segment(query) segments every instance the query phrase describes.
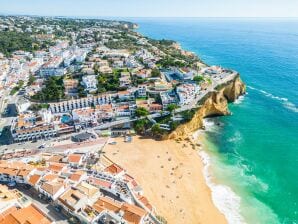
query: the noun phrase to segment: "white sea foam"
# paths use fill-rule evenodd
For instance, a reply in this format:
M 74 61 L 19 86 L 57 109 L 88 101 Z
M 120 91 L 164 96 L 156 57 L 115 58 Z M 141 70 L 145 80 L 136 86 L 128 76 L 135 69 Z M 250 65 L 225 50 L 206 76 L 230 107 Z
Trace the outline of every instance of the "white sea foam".
M 204 119 L 203 120 L 203 125 L 205 126 L 206 130 L 210 129 L 216 125 L 215 119 L 210 118 L 206 118 Z
M 251 86 L 247 86 L 247 88 L 254 90 L 255 90 L 257 89 Z
M 240 132 L 241 131 L 237 131 L 233 134 L 235 135 L 233 135 L 229 138 L 228 138 L 227 142 L 228 140 L 228 142 L 237 143 L 242 141 L 242 136 Z
M 204 165 L 203 172 L 205 179 L 206 182 L 212 193 L 212 198 L 213 202 L 220 212 L 224 214 L 229 224 L 242 224 L 246 222 L 244 220 L 240 213 L 240 206 L 241 198 L 233 192 L 231 188 L 227 186 L 213 183 L 211 175 L 209 174 L 210 158 L 208 154 L 204 151 L 200 151 L 199 154 L 202 160 Z
M 235 100 L 234 103 L 234 104 L 238 104 L 242 103 L 245 98 L 244 95 L 242 95 L 238 97 L 239 98 Z
M 221 126 L 224 124 L 221 122 L 216 118 L 206 118 L 204 119 L 203 120 L 203 126 L 205 127 L 205 131 L 214 132 L 218 132 L 219 130 L 219 126 Z
M 281 102 L 284 107 L 296 113 L 298 113 L 298 108 L 294 103 L 290 102 L 288 98 L 276 96 L 264 90 L 258 89 L 251 86 L 246 86 L 250 89 L 255 90 L 270 98 L 278 101 Z
M 296 113 L 298 113 L 298 107 L 294 104 L 290 102 L 285 102 L 284 105 L 286 108 Z

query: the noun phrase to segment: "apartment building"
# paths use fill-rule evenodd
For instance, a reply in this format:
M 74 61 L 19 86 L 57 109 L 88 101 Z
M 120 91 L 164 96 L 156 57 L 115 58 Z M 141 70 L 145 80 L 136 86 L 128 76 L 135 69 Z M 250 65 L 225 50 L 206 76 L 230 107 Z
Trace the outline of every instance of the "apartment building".
M 95 92 L 97 91 L 97 84 L 98 82 L 95 75 L 85 75 L 87 76 L 83 76 L 82 80 L 82 84 L 85 88 L 85 91 L 90 92 L 88 93 Z
M 99 105 L 108 104 L 112 103 L 112 99 L 110 94 L 102 94 L 104 95 L 93 96 L 89 96 L 84 98 L 76 99 L 65 101 L 60 102 L 56 103 L 51 103 L 50 105 L 50 109 L 52 112 L 53 113 L 61 113 L 70 112 L 75 109 L 77 109 L 94 106 Z
M 14 140 L 14 141 L 18 142 L 23 141 L 28 141 L 38 139 L 48 138 L 49 137 L 53 137 L 57 135 L 57 131 L 53 123 L 52 122 L 52 115 L 50 111 L 46 110 L 42 110 L 39 114 L 36 114 L 32 112 L 28 112 L 20 114 L 16 119 L 12 121 L 11 130 L 12 136 Z
M 190 83 L 186 84 L 183 84 L 179 86 L 177 86 L 176 91 L 177 94 L 179 99 L 179 104 L 182 105 L 189 104 L 193 100 L 199 89 L 199 87 L 195 84 Z

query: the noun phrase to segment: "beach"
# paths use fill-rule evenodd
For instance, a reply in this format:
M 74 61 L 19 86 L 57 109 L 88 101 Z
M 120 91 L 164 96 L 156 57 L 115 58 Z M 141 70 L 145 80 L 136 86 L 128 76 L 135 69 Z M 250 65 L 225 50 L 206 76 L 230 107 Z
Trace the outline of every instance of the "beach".
M 179 224 L 218 223 L 216 224 L 227 223 L 224 215 L 220 213 L 213 203 L 211 197 L 211 192 L 206 183 L 203 174 L 203 164 L 198 154 L 197 147 L 186 141 L 182 141 L 178 142 L 174 140 L 159 141 L 135 136 L 131 143 L 126 143 L 123 138 L 115 138 L 117 145 L 106 145 L 104 149 L 105 155 L 113 161 L 126 169 L 128 173 L 135 177 L 143 189 L 144 194 L 155 208 L 157 214 L 162 216 L 171 224 Z

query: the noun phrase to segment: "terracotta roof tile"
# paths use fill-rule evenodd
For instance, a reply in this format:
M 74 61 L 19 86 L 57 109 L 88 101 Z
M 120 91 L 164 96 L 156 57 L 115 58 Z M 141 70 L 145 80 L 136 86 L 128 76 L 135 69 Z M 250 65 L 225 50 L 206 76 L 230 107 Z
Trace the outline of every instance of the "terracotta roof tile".
M 124 169 L 120 167 L 120 166 L 116 164 L 113 164 L 109 166 L 104 169 L 105 172 L 108 172 L 115 175 L 121 173 L 123 170 L 124 172 Z
M 16 210 L 12 211 L 11 213 L 7 215 L 1 220 L 0 219 L 0 224 L 48 224 L 52 223 L 50 219 L 43 214 L 36 206 L 32 205 L 30 205 L 30 206 Z
M 79 163 L 81 161 L 82 157 L 82 155 L 78 154 L 70 154 L 68 157 L 68 161 L 72 163 Z
M 41 176 L 39 175 L 35 175 L 37 174 L 30 176 L 29 181 L 29 183 L 33 186 L 35 186 L 38 181 L 40 180 Z

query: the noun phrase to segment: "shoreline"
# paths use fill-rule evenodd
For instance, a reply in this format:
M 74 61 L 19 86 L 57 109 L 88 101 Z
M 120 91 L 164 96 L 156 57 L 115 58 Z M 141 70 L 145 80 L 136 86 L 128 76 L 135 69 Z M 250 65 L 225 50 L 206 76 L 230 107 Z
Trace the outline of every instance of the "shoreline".
M 185 223 L 228 223 L 225 215 L 215 206 L 212 196 L 212 192 L 206 181 L 204 173 L 205 166 L 204 162 L 198 153 L 197 146 L 190 141 L 183 140 L 179 142 L 174 140 L 155 141 L 153 139 L 134 136 L 132 143 L 125 143 L 122 138 L 115 138 L 117 145 L 106 145 L 103 150 L 106 156 L 114 162 L 126 169 L 128 173 L 132 174 L 140 184 L 143 189 L 144 194 L 156 209 L 156 214 L 164 217 L 168 223 L 174 224 Z
M 238 195 L 227 185 L 216 182 L 216 178 L 210 169 L 212 165 L 211 163 L 212 157 L 209 151 L 208 146 L 206 142 L 207 141 L 206 136 L 206 132 L 203 130 L 198 130 L 192 134 L 192 139 L 194 143 L 198 142 L 201 144 L 201 148 L 197 153 L 203 163 L 203 167 L 202 171 L 205 179 L 206 184 L 209 188 L 211 192 L 211 197 L 213 203 L 216 207 L 225 217 L 228 223 L 234 223 L 241 224 L 246 223 L 243 217 L 240 212 L 241 197 Z M 207 126 L 205 120 L 204 122 L 204 126 Z M 212 124 L 212 126 L 216 124 Z

